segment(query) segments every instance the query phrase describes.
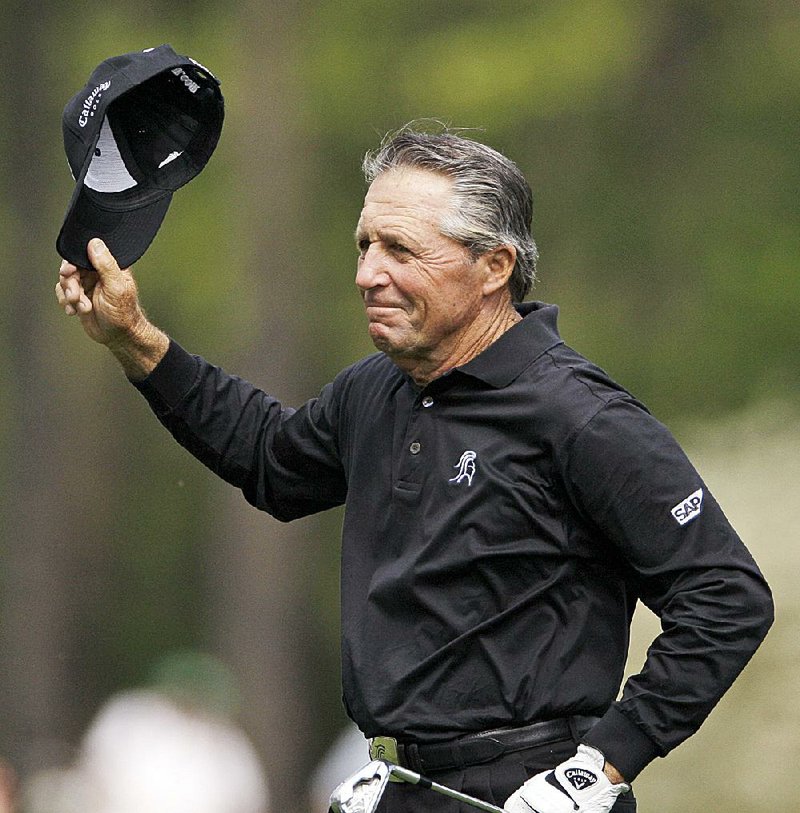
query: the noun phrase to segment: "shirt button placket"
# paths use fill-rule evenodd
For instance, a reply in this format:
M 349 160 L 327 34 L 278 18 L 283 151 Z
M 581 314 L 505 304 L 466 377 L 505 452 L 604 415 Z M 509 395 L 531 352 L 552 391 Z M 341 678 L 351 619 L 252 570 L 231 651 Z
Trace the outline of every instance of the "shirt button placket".
M 409 450 L 412 455 L 417 455 L 421 450 L 421 443 L 418 441 L 414 441 L 409 445 Z M 428 395 L 422 398 L 421 403 L 422 407 L 429 408 L 434 404 L 434 400 L 432 396 Z

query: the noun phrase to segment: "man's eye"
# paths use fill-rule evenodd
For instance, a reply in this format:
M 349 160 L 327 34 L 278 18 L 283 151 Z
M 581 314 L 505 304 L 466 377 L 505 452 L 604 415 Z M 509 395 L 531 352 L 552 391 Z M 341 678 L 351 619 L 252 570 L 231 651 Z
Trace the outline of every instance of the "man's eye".
M 409 254 L 410 250 L 405 246 L 398 243 L 394 243 L 390 245 L 390 250 L 397 254 Z
M 364 256 L 369 248 L 371 242 L 365 238 L 357 241 L 357 246 L 360 256 Z

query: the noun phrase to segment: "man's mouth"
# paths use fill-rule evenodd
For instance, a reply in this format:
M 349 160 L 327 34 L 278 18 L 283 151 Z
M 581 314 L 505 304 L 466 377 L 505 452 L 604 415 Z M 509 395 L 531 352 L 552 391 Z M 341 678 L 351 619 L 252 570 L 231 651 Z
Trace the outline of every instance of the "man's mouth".
M 395 303 L 371 302 L 365 302 L 365 308 L 368 313 L 373 312 L 377 312 L 387 310 L 401 310 L 403 309 L 402 305 Z

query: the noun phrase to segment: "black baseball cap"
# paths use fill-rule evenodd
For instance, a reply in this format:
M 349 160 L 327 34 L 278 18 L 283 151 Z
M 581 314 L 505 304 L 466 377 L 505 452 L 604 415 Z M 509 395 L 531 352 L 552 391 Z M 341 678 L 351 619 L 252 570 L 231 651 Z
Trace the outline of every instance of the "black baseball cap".
M 174 191 L 194 178 L 205 166 L 218 143 L 224 116 L 224 103 L 217 78 L 205 67 L 189 57 L 177 54 L 168 44 L 107 59 L 93 71 L 85 87 L 66 104 L 62 118 L 65 152 L 76 184 L 56 244 L 59 255 L 75 265 L 91 268 L 86 245 L 93 236 L 102 238 L 123 269 L 141 258 L 154 238 L 166 214 Z

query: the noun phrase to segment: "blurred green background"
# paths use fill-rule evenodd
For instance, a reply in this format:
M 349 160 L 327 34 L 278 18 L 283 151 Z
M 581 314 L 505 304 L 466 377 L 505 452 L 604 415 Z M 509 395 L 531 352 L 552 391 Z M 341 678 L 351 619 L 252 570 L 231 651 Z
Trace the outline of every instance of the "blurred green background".
M 161 655 L 184 648 L 211 652 L 228 664 L 240 689 L 240 718 L 266 765 L 275 811 L 303 811 L 306 777 L 344 722 L 338 684 L 338 512 L 284 526 L 251 509 L 171 441 L 107 354 L 57 309 L 53 293 L 59 262 L 53 245 L 73 186 L 61 144 L 61 108 L 105 57 L 168 42 L 221 77 L 227 118 L 218 150 L 201 176 L 177 193 L 160 233 L 135 271 L 149 317 L 186 346 L 295 405 L 314 395 L 342 366 L 371 351 L 354 282 L 353 230 L 364 195 L 359 159 L 388 130 L 417 117 L 435 117 L 464 128 L 517 161 L 535 191 L 534 233 L 542 254 L 535 298 L 560 304 L 562 335 L 640 397 L 680 437 L 777 592 L 778 620 L 765 646 L 700 732 L 672 755 L 647 769 L 636 784 L 642 811 L 768 811 L 792 807 L 791 759 L 800 743 L 798 545 L 800 463 L 798 321 L 800 313 L 800 161 L 800 9 L 794 0 L 460 2 L 363 0 L 218 3 L 173 1 L 6 2 L 0 8 L 4 86 L 0 103 L 0 220 L 4 291 L 0 308 L 0 500 L 0 754 L 22 778 L 72 759 L 82 734 L 105 698 L 142 682 Z M 630 670 L 636 670 L 657 624 L 638 613 Z

